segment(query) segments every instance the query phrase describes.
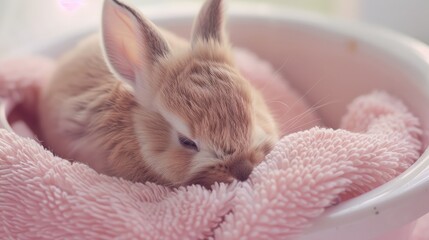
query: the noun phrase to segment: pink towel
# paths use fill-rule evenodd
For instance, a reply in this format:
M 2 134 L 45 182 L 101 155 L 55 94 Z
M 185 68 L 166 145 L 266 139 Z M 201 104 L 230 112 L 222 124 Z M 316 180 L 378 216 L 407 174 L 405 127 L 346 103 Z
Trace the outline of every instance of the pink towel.
M 375 92 L 357 99 L 350 105 L 339 130 L 315 127 L 290 134 L 281 139 L 274 149 L 254 171 L 248 181 L 229 185 L 219 184 L 211 192 L 199 186 L 183 187 L 175 190 L 149 183 L 133 183 L 117 178 L 100 175 L 85 165 L 68 161 L 54 156 L 35 141 L 0 129 L 0 232 L 0 239 L 61 239 L 66 238 L 89 239 L 235 239 L 286 239 L 298 235 L 329 207 L 344 200 L 361 194 L 392 179 L 410 166 L 420 155 L 422 146 L 420 140 L 421 132 L 419 122 L 400 101 L 383 92 Z M 272 86 L 283 87 L 281 92 L 297 103 L 297 96 L 290 87 L 277 85 L 282 81 L 271 68 L 252 56 L 244 54 L 241 61 L 250 60 L 245 66 L 241 66 L 242 72 L 253 81 L 264 80 Z M 0 64 L 0 89 L 10 78 L 9 74 L 2 74 Z M 299 100 L 302 109 L 295 114 L 307 110 L 305 103 Z M 316 115 L 310 115 L 308 121 L 317 122 Z M 283 129 L 283 132 L 293 132 L 297 129 Z

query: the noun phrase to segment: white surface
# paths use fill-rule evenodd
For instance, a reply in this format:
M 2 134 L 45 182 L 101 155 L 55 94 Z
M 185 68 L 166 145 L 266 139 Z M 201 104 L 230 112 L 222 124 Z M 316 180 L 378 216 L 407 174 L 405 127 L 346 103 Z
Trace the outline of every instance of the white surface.
M 100 15 L 100 8 L 102 0 L 37 0 L 33 1 L 25 0 L 0 0 L 0 56 L 10 53 L 11 49 L 20 48 L 28 44 L 32 41 L 48 41 L 53 38 L 78 29 L 83 25 L 97 22 Z M 402 32 L 429 43 L 429 29 L 426 25 L 429 21 L 429 0 L 423 0 L 309 0 L 305 1 L 299 0 L 254 0 L 249 2 L 273 2 L 277 4 L 281 3 L 285 6 L 298 7 L 331 15 L 342 19 L 363 21 L 388 27 Z M 199 0 L 126 0 L 135 4 L 139 3 L 149 7 L 167 2 L 171 5 L 181 6 L 187 2 L 203 2 Z M 228 1 L 234 3 L 239 0 Z

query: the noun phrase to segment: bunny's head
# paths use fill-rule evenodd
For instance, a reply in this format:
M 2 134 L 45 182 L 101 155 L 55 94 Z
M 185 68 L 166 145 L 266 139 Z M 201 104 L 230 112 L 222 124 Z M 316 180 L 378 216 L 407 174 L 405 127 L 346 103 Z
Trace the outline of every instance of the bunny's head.
M 242 182 L 248 178 L 254 166 L 258 164 L 272 148 L 277 139 L 277 133 L 274 121 L 267 107 L 258 92 L 243 78 L 234 65 L 229 44 L 225 34 L 221 0 L 208 0 L 202 8 L 194 24 L 190 42 L 179 48 L 173 48 L 175 38 L 171 39 L 135 9 L 118 0 L 106 0 L 104 5 L 102 34 L 104 51 L 109 67 L 116 76 L 128 84 L 139 106 L 134 115 L 134 128 L 140 144 L 143 162 L 172 186 L 199 184 L 209 187 L 215 182 L 230 182 L 236 179 Z

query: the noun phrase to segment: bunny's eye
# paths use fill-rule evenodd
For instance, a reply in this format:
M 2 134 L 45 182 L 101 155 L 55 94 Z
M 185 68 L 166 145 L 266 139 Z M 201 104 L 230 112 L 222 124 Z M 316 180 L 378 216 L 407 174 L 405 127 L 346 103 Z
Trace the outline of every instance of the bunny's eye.
M 178 139 L 179 139 L 180 144 L 184 147 L 195 151 L 199 151 L 198 147 L 196 143 L 190 139 L 182 135 L 179 135 Z

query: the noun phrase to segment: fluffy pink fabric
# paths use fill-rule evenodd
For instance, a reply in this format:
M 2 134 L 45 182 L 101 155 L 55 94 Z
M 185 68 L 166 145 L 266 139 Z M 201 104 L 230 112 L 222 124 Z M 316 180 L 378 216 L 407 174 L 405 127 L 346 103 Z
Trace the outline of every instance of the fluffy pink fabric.
M 352 103 L 342 122 L 342 129 L 336 130 L 316 127 L 288 135 L 279 142 L 263 163 L 256 168 L 247 182 L 228 185 L 219 184 L 211 192 L 199 186 L 184 187 L 174 190 L 153 184 L 133 183 L 116 178 L 100 175 L 85 165 L 68 161 L 54 156 L 35 141 L 0 129 L 0 239 L 60 239 L 65 238 L 88 239 L 244 239 L 286 239 L 297 235 L 330 206 L 340 201 L 363 193 L 395 177 L 411 165 L 419 156 L 421 149 L 419 122 L 401 102 L 384 93 L 377 92 L 357 99 Z M 251 62 L 241 68 L 248 78 L 269 81 L 274 80 L 268 84 L 277 84 L 282 78 L 273 76 L 273 71 L 266 64 L 259 73 L 255 69 L 265 65 L 250 55 L 240 55 Z M 306 104 L 296 98 L 290 87 L 277 85 L 282 91 L 277 92 L 288 96 L 290 101 L 302 104 L 301 112 L 306 110 Z M 0 65 L 0 86 L 7 86 L 6 82 L 13 77 L 13 72 L 3 73 Z M 283 129 L 286 133 L 295 129 Z M 314 115 L 310 120 L 317 123 Z M 8 89 L 7 96 L 13 96 Z

